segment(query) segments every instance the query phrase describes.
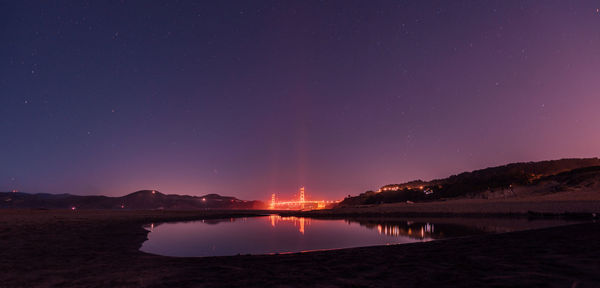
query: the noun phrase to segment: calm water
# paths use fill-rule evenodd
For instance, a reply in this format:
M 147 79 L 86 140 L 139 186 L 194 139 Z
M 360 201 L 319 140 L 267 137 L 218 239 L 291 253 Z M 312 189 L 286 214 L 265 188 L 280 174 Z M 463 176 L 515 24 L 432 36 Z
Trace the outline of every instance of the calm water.
M 445 238 L 490 233 L 505 232 L 561 225 L 568 222 L 560 220 L 496 219 L 425 218 L 403 219 L 322 220 L 307 218 L 272 216 L 208 220 L 150 225 L 145 228 L 151 231 L 140 250 L 149 253 L 168 256 L 222 256 L 242 254 L 263 254 L 297 252 L 317 250 L 406 243 L 428 241 Z

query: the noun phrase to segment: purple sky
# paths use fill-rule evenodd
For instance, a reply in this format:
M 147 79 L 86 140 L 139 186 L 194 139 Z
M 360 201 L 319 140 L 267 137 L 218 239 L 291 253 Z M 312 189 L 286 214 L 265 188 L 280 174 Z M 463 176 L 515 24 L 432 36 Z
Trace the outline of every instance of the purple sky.
M 383 185 L 418 179 L 426 180 L 509 162 L 600 156 L 600 1 L 345 1 L 212 1 L 207 3 L 135 1 L 76 3 L 72 1 L 3 1 L 0 5 L 0 192 L 15 189 L 26 192 L 121 195 L 142 189 L 156 189 L 166 193 L 198 195 L 210 193 L 265 200 L 274 192 L 288 199 L 301 186 L 306 186 L 308 198 L 338 199 Z

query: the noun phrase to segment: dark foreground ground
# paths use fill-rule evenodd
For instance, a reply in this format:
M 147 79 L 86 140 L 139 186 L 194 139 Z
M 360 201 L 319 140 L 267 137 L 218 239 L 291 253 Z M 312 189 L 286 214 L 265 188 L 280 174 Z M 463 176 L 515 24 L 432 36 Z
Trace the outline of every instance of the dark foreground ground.
M 239 212 L 86 211 L 26 211 L 2 210 L 0 216 L 0 287 L 191 287 L 200 286 L 259 287 L 363 287 L 502 287 L 506 286 L 541 287 L 600 287 L 600 223 L 590 223 L 502 234 L 478 236 L 422 243 L 281 255 L 198 258 L 173 258 L 146 254 L 137 250 L 146 238 L 147 232 L 141 225 L 153 222 L 229 217 L 249 213 Z

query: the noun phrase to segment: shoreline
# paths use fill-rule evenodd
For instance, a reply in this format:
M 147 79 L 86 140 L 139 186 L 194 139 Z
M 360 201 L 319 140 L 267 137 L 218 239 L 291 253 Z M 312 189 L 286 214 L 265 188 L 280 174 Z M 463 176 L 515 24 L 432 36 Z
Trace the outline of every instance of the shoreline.
M 257 287 L 282 286 L 294 287 L 309 286 L 333 287 L 342 286 L 406 286 L 445 287 L 537 285 L 561 287 L 570 287 L 575 283 L 595 286 L 600 285 L 600 276 L 596 276 L 600 262 L 600 223 L 587 223 L 506 233 L 479 235 L 420 243 L 384 246 L 377 246 L 273 255 L 248 255 L 215 257 L 171 257 L 149 254 L 139 251 L 149 232 L 141 226 L 151 223 L 265 215 L 263 211 L 83 211 L 29 210 L 0 210 L 0 243 L 3 248 L 0 252 L 0 281 L 2 287 L 40 287 L 53 286 L 76 287 L 134 286 L 139 287 L 165 287 L 234 286 Z
M 322 217 L 375 217 L 379 216 L 402 217 L 475 217 L 479 218 L 496 217 L 538 218 L 593 219 L 600 217 L 600 200 L 547 200 L 543 198 L 509 199 L 455 199 L 443 201 L 408 203 L 398 203 L 371 205 L 349 206 L 323 210 L 301 211 L 284 211 L 281 215 L 324 218 Z
M 288 212 L 282 212 L 277 214 L 286 217 L 301 217 L 321 219 L 340 219 L 361 217 L 368 218 L 388 217 L 395 218 L 503 218 L 540 220 L 545 219 L 583 220 L 595 220 L 600 219 L 599 214 L 595 213 L 573 213 L 569 212 L 559 213 L 545 213 L 530 211 L 523 213 L 463 213 L 441 212 L 367 212 L 350 212 L 346 213 L 340 212 L 328 213 L 328 212 L 298 211 L 292 211 Z

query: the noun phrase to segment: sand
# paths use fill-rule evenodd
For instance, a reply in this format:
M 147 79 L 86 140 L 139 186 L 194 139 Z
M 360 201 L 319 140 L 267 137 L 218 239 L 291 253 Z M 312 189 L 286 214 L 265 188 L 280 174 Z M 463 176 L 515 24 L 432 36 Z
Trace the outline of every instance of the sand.
M 138 250 L 149 232 L 141 226 L 152 222 L 172 221 L 259 215 L 264 212 L 239 211 L 209 212 L 143 211 L 68 211 L 2 210 L 0 216 L 0 287 L 216 287 L 440 287 L 517 286 L 538 287 L 600 287 L 600 223 L 589 223 L 509 233 L 476 236 L 412 244 L 370 247 L 283 255 L 243 256 L 198 258 L 176 258 L 146 254 Z

